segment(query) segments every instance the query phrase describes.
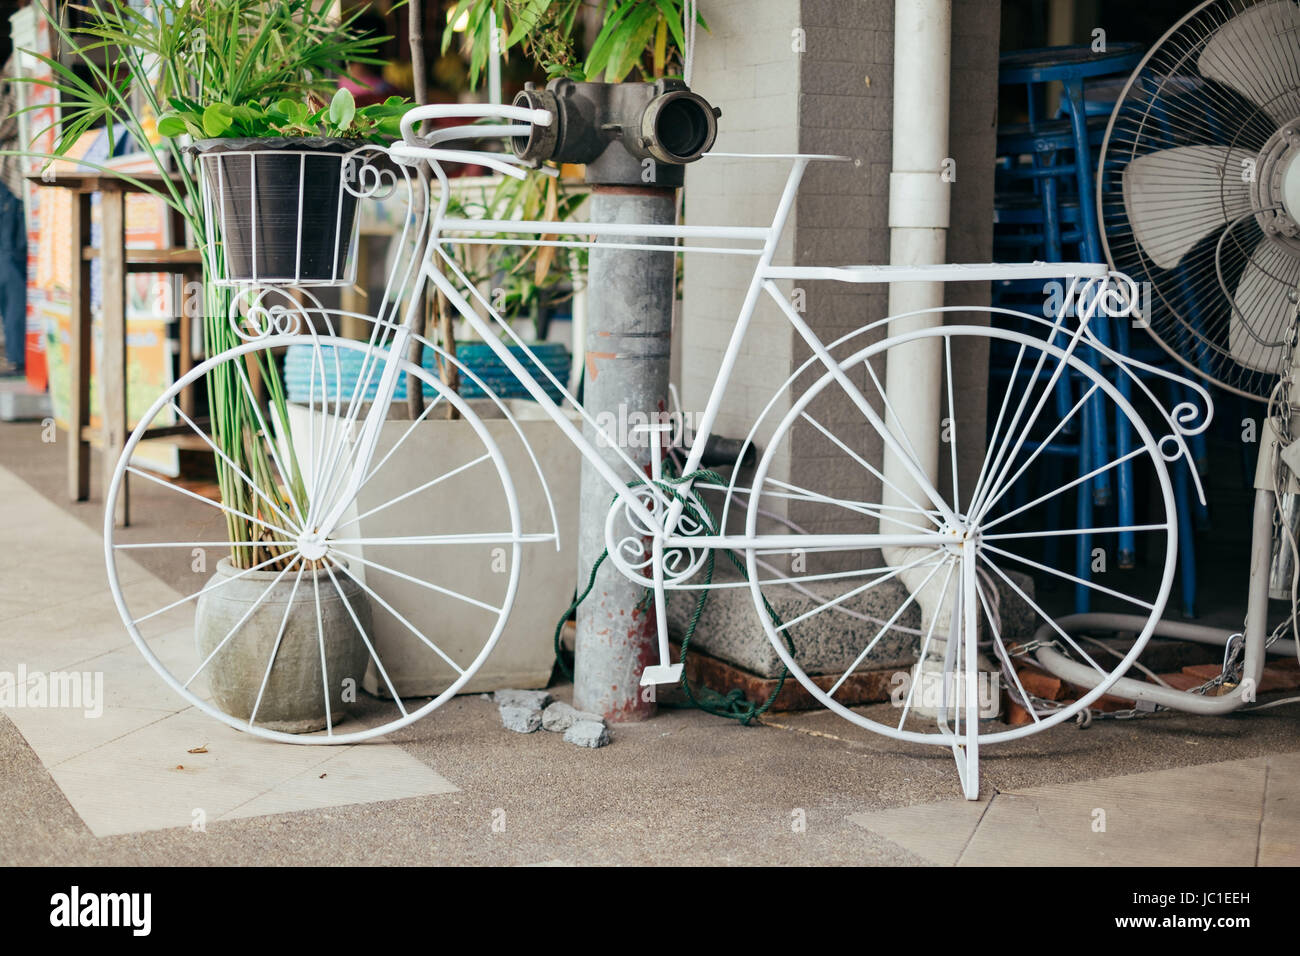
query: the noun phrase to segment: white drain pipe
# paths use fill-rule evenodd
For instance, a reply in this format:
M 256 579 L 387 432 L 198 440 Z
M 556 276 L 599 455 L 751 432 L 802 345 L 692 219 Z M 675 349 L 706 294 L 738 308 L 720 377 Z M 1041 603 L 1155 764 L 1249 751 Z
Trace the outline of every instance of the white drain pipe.
M 942 177 L 944 161 L 949 155 L 949 111 L 951 0 L 895 0 L 892 170 L 890 180 L 889 221 L 891 233 L 890 264 L 895 265 L 925 265 L 945 263 L 951 187 Z M 885 392 L 928 477 L 937 488 L 941 418 L 942 343 L 938 338 L 895 347 L 887 353 Z M 918 568 L 903 572 L 899 577 L 916 596 L 926 629 L 936 617 L 935 640 L 947 636 L 952 604 L 951 592 L 946 602 L 940 595 L 944 575 L 935 575 L 927 587 L 922 584 L 930 569 Z M 895 316 L 944 305 L 944 286 L 937 282 L 902 282 L 889 285 L 888 315 Z M 895 455 L 886 452 L 882 468 L 887 479 L 882 500 L 885 505 L 910 507 L 903 493 L 925 505 L 926 497 Z M 890 321 L 887 333 L 892 336 L 941 323 L 941 316 L 922 315 Z M 884 548 L 882 553 L 889 566 L 902 566 L 921 555 L 906 548 Z M 882 519 L 880 531 L 902 533 L 907 529 Z

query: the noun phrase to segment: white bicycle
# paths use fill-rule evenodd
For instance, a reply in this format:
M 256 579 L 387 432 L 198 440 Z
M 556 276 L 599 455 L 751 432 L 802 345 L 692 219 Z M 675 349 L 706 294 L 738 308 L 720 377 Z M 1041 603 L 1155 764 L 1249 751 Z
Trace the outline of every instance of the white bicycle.
M 1092 264 L 818 267 L 774 264 L 774 255 L 806 166 L 832 156 L 765 157 L 791 165 L 772 223 L 765 227 L 484 220 L 449 217 L 446 164 L 471 162 L 520 178 L 522 163 L 509 154 L 462 146 L 483 136 L 526 137 L 552 114 L 519 106 L 418 107 L 405 118 L 403 143 L 350 153 L 349 191 L 359 199 L 403 189 L 411 211 L 383 301 L 372 316 L 325 309 L 306 283 L 233 279 L 230 319 L 243 342 L 199 364 L 157 399 L 128 439 L 106 496 L 105 545 L 110 584 L 123 620 L 146 659 L 189 704 L 237 729 L 282 742 L 316 744 L 357 742 L 409 726 L 461 690 L 492 651 L 512 609 L 523 563 L 558 547 L 558 526 L 524 527 L 515 482 L 537 482 L 552 502 L 542 468 L 509 408 L 477 374 L 420 333 L 420 292 L 437 290 L 490 348 L 611 488 L 606 544 L 615 567 L 653 592 L 661 657 L 642 683 L 676 682 L 682 667 L 670 659 L 665 602 L 667 591 L 738 585 L 701 582 L 709 553 L 728 548 L 743 560 L 760 628 L 795 678 L 822 704 L 859 726 L 897 739 L 953 749 L 967 796 L 978 794 L 978 748 L 1039 731 L 1069 719 L 1104 693 L 1138 657 L 1162 615 L 1174 575 L 1177 529 L 1169 463 L 1190 459 L 1184 436 L 1209 424 L 1190 407 L 1158 412 L 1164 434 L 1158 437 L 1099 367 L 1134 376 L 1141 367 L 1108 350 L 1088 329 L 1097 310 L 1126 315 L 1135 293 L 1124 277 Z M 598 435 L 601 429 L 464 274 L 450 250 L 505 234 L 524 244 L 667 250 L 666 254 L 752 256 L 755 268 L 680 478 L 665 480 L 657 459 L 652 477 L 607 434 L 618 461 L 611 465 L 564 409 L 573 408 Z M 1002 310 L 939 309 L 872 322 L 826 342 L 778 284 L 1061 278 L 1067 278 L 1067 304 L 1053 320 Z M 1081 483 L 1129 461 L 1150 487 L 1147 522 L 1131 529 L 1145 544 L 1155 574 L 1117 587 L 1082 581 L 1041 559 L 1045 540 L 1116 533 L 1117 527 L 1069 527 L 1058 508 Z M 774 393 L 744 442 L 762 449 L 752 475 L 739 465 L 721 482 L 700 474 L 700 464 L 762 296 L 772 300 L 810 355 Z M 981 657 L 1002 672 L 1007 695 L 1028 702 L 1014 659 L 1039 626 L 1054 627 L 1091 687 L 1077 699 L 1018 728 L 981 720 L 978 686 Z M 1054 624 L 1025 572 L 1085 586 L 1138 616 L 1130 649 L 1108 660 Z M 938 399 L 953 428 L 937 461 L 889 398 L 887 357 L 911 349 L 942 355 Z M 220 502 L 160 478 L 132 460 L 152 423 L 178 421 L 192 429 L 221 480 Z M 1136 436 L 1131 450 L 1070 479 L 1049 451 L 1079 426 L 1081 408 L 1094 399 L 1106 401 Z M 868 591 L 903 582 L 909 594 L 889 619 L 847 618 L 833 673 L 813 668 L 798 636 L 805 619 L 852 608 Z M 157 541 L 113 528 L 114 503 L 128 475 L 166 488 L 185 519 Z M 419 469 L 385 469 L 424 418 L 447 405 L 470 427 L 474 448 Z M 247 553 L 181 599 L 163 599 L 127 558 L 190 560 L 198 548 Z M 385 665 L 385 634 L 410 635 L 446 673 L 445 689 L 425 701 L 404 701 Z M 928 706 L 918 680 L 898 706 L 851 707 L 844 694 L 855 675 L 908 670 L 918 659 L 946 690 Z M 180 407 L 181 390 L 218 380 L 243 396 L 246 423 L 219 442 Z M 285 681 L 304 681 L 324 706 L 323 733 L 307 733 L 262 709 Z M 507 431 L 486 427 L 482 411 L 406 356 L 414 340 L 482 389 Z M 201 165 L 213 223 L 223 217 L 222 162 L 258 163 L 257 153 L 226 153 Z M 989 379 L 987 410 L 961 389 L 962 369 L 986 366 L 993 350 L 1009 372 Z M 792 586 L 820 596 L 814 608 L 783 622 L 767 612 L 769 598 Z M 414 420 L 394 420 L 402 382 L 418 383 L 430 401 Z M 495 126 L 461 126 L 420 139 L 413 124 L 448 116 L 491 119 Z M 295 401 L 284 390 L 278 355 L 290 347 L 307 383 Z M 499 445 L 503 433 L 528 451 L 530 474 L 512 474 Z M 343 314 L 370 325 L 366 342 L 335 335 L 334 324 Z M 472 608 L 473 633 L 446 631 L 450 608 Z M 380 696 L 349 694 L 367 669 Z M 447 506 L 472 487 L 474 514 Z M 226 588 L 251 596 L 215 609 Z M 791 462 L 813 457 L 825 466 L 791 472 Z M 239 682 L 209 676 L 234 664 Z M 966 433 L 990 437 L 968 451 Z M 229 535 L 240 522 L 255 535 Z M 197 635 L 195 605 L 206 623 Z

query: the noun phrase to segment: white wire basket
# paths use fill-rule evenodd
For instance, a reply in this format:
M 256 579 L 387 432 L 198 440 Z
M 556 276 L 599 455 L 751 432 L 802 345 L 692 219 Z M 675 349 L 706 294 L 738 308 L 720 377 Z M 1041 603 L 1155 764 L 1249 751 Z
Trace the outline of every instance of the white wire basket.
M 359 144 L 342 139 L 222 139 L 201 141 L 192 147 L 198 158 L 205 216 L 207 248 L 213 251 L 211 283 L 222 286 L 346 286 L 355 282 L 358 215 Z

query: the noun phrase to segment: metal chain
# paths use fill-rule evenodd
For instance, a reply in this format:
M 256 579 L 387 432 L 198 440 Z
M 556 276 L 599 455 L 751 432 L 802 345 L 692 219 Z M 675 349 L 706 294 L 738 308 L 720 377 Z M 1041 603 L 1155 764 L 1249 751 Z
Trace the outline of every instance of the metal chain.
M 1086 706 L 1075 715 L 1075 722 L 1081 728 L 1086 728 L 1095 720 L 1121 720 L 1145 717 L 1163 708 L 1147 702 L 1138 702 L 1135 707 L 1117 711 L 1101 711 Z M 1026 658 L 1039 648 L 1052 647 L 1066 653 L 1066 648 L 1056 639 L 1035 639 L 1022 644 L 1014 645 L 1007 648 L 1008 656 L 1014 658 Z M 1036 715 L 1043 716 L 1059 710 L 1068 705 L 1069 702 L 1054 701 L 1031 694 L 1026 691 L 1025 695 L 1029 700 L 1020 702 L 1023 707 L 1026 702 Z

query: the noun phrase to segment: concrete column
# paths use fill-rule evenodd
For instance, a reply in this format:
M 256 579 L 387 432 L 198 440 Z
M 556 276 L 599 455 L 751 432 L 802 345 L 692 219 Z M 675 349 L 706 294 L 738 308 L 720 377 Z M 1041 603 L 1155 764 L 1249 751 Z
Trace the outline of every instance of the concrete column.
M 587 349 L 584 406 L 594 419 L 616 423 L 606 429 L 648 477 L 651 449 L 645 436 L 632 433 L 625 422 L 653 421 L 658 413 L 667 411 L 675 263 L 674 254 L 593 249 L 589 260 Z M 623 576 L 607 561 L 601 568 L 594 588 L 577 612 L 574 703 L 579 709 L 602 714 L 612 721 L 641 720 L 654 714 L 655 705 L 638 684 L 644 667 L 658 662 L 654 606 L 638 611 L 646 590 Z M 675 220 L 675 189 L 656 187 L 595 187 L 590 202 L 590 221 L 671 225 Z M 584 461 L 580 480 L 579 589 L 585 588 L 593 565 L 605 547 L 604 526 L 614 493 L 590 465 Z M 589 424 L 583 431 L 620 475 L 634 476 Z M 662 244 L 669 241 L 640 238 L 621 240 L 633 244 Z

